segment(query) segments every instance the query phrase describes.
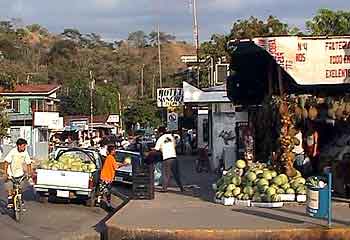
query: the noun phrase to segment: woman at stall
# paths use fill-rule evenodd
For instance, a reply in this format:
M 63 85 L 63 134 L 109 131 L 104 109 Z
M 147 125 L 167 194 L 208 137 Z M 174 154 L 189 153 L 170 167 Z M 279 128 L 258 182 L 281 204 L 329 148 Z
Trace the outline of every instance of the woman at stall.
M 320 153 L 319 148 L 319 134 L 313 122 L 309 122 L 306 137 L 306 146 L 307 152 L 311 162 L 313 174 L 317 174 L 319 170 L 319 157 Z

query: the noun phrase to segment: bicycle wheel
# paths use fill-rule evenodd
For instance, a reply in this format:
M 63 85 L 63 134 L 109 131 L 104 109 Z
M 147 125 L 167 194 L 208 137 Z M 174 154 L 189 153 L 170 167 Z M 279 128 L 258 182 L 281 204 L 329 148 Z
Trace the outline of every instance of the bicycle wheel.
M 16 221 L 20 223 L 22 220 L 22 200 L 20 195 L 17 195 L 14 199 L 14 216 Z

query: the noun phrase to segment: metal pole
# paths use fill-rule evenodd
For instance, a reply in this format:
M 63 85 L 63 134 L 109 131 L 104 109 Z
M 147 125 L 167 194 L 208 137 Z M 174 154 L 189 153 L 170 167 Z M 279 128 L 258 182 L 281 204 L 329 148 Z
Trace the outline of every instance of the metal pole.
M 119 90 L 117 91 L 118 93 L 118 102 L 119 112 L 119 116 L 120 126 L 121 130 L 123 130 L 123 126 L 122 115 L 122 111 L 121 100 L 121 96 Z
M 192 3 L 193 9 L 193 24 L 194 38 L 196 50 L 197 62 L 197 86 L 200 87 L 200 78 L 199 57 L 199 33 L 198 29 L 197 12 L 197 5 L 196 0 L 193 0 L 193 5 Z
M 328 202 L 329 200 L 328 207 L 328 227 L 331 228 L 332 214 L 332 174 L 330 171 L 328 174 Z
M 142 65 L 141 74 L 141 97 L 145 96 L 144 95 L 144 70 L 145 64 Z
M 94 80 L 92 71 L 90 71 L 90 80 L 91 78 L 90 87 L 90 122 L 91 128 L 89 130 L 91 131 L 89 131 L 92 137 L 93 131 L 93 96 Z
M 160 86 L 158 87 L 162 88 L 162 67 L 161 56 L 160 35 L 160 27 L 158 22 L 157 29 L 157 35 L 158 47 L 158 51 L 159 67 L 159 80 Z

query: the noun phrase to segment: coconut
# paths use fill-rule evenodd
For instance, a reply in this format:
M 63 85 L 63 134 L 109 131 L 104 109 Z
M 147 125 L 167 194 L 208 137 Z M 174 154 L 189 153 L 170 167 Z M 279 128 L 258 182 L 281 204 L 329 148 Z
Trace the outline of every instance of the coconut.
M 308 118 L 308 114 L 309 114 L 307 110 L 308 109 L 303 109 L 303 118 L 306 119 Z

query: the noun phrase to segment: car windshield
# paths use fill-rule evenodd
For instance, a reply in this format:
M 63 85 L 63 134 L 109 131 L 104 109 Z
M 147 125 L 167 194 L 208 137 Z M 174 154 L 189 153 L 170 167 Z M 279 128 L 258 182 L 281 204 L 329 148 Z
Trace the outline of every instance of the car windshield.
M 124 162 L 127 158 L 131 159 L 131 161 L 141 161 L 141 157 L 139 153 L 135 153 L 127 151 L 117 151 L 116 154 L 116 160 L 119 162 Z

